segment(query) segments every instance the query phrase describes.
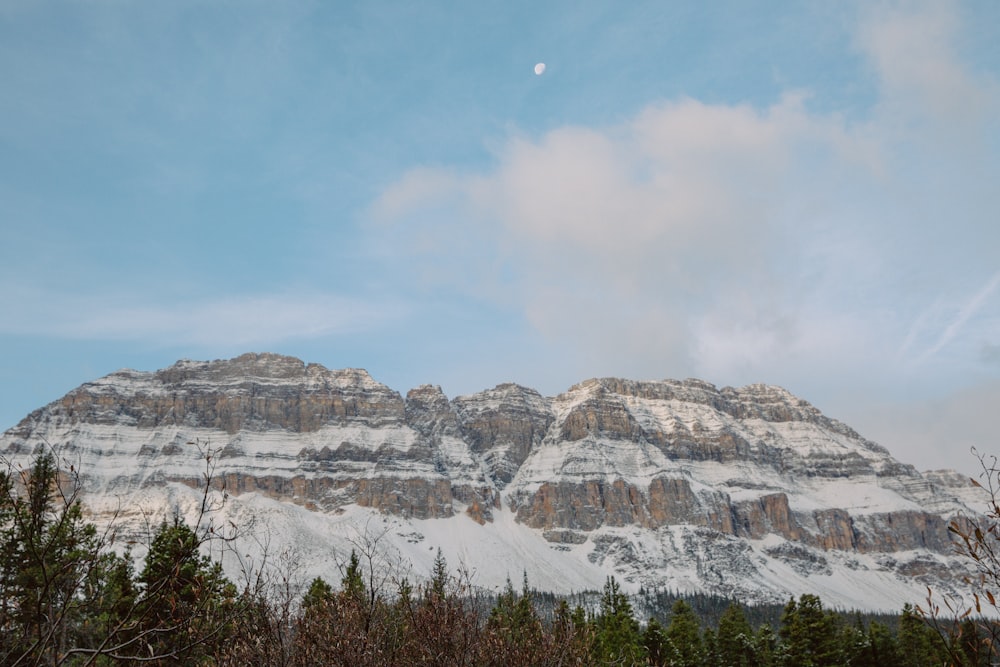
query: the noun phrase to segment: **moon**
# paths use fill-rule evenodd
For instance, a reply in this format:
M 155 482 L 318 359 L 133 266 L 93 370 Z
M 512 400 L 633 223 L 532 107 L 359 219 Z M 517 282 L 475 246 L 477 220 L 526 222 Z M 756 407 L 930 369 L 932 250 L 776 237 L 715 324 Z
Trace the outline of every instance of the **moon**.
M 534 65 L 534 73 L 537 75 L 542 75 L 545 71 L 546 67 L 545 63 L 541 62 Z

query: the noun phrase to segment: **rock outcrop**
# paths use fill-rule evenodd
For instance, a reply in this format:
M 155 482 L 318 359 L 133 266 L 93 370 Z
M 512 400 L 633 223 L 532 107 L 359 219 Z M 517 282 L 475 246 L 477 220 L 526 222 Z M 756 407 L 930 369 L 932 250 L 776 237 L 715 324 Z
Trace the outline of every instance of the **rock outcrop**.
M 158 372 L 120 371 L 80 387 L 29 416 L 0 438 L 0 453 L 21 464 L 48 442 L 81 468 L 89 494 L 121 494 L 178 484 L 193 488 L 202 484 L 206 454 L 212 455 L 212 483 L 232 495 L 264 498 L 334 516 L 354 506 L 406 521 L 474 519 L 485 531 L 502 511 L 556 553 L 585 549 L 587 562 L 621 574 L 628 581 L 663 584 L 671 575 L 656 572 L 659 564 L 694 558 L 693 587 L 711 588 L 725 562 L 745 575 L 784 568 L 800 577 L 830 576 L 838 568 L 876 572 L 916 586 L 955 568 L 947 522 L 975 512 L 975 496 L 955 473 L 939 471 L 925 475 L 783 389 L 764 385 L 721 389 L 700 380 L 635 381 L 613 378 L 588 380 L 551 399 L 516 383 L 449 400 L 438 386 L 422 385 L 403 396 L 358 369 L 334 370 L 273 354 L 247 354 L 230 360 L 206 362 L 183 361 Z M 747 585 L 747 595 L 766 598 L 778 584 Z

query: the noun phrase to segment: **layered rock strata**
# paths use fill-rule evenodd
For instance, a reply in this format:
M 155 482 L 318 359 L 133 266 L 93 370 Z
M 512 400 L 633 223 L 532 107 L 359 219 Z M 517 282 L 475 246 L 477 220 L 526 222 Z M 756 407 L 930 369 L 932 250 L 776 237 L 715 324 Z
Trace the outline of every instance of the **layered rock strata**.
M 948 521 L 973 512 L 975 498 L 957 474 L 944 471 L 924 475 L 892 458 L 886 450 L 781 388 L 763 385 L 720 389 L 700 380 L 635 381 L 612 378 L 588 380 L 553 398 L 513 383 L 449 400 L 438 386 L 422 385 L 403 396 L 358 369 L 334 370 L 273 354 L 248 354 L 227 361 L 183 361 L 158 372 L 120 371 L 82 386 L 30 415 L 0 438 L 0 454 L 21 461 L 49 443 L 82 470 L 90 493 L 117 492 L 172 484 L 201 485 L 208 453 L 213 482 L 231 494 L 258 494 L 331 514 L 355 505 L 410 520 L 441 519 L 464 514 L 485 525 L 502 510 L 559 549 L 588 548 L 591 560 L 631 558 L 629 549 L 608 536 L 623 528 L 663 536 L 681 526 L 686 534 L 716 545 L 759 544 L 759 553 L 793 564 L 797 571 L 826 572 L 825 553 L 892 554 L 917 551 L 935 555 L 939 568 L 952 550 Z M 912 559 L 896 569 L 934 571 Z

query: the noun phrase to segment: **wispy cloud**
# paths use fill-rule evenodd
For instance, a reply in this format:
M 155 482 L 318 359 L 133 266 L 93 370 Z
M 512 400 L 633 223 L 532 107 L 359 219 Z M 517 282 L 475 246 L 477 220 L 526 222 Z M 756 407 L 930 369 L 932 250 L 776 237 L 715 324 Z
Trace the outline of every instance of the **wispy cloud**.
M 333 335 L 362 332 L 383 326 L 401 317 L 406 310 L 397 303 L 382 303 L 334 294 L 308 293 L 282 293 L 236 296 L 212 300 L 173 301 L 166 303 L 151 303 L 149 298 L 134 294 L 73 297 L 62 294 L 23 290 L 5 290 L 0 307 L 7 315 L 0 324 L 0 334 L 38 335 L 77 340 L 139 341 L 153 345 L 250 346 L 272 344 L 287 340 L 314 339 Z
M 936 355 L 959 335 L 970 319 L 982 310 L 984 306 L 1000 285 L 1000 272 L 996 272 L 990 280 L 967 300 L 954 316 L 931 347 L 922 353 L 918 358 L 918 362 L 923 362 Z

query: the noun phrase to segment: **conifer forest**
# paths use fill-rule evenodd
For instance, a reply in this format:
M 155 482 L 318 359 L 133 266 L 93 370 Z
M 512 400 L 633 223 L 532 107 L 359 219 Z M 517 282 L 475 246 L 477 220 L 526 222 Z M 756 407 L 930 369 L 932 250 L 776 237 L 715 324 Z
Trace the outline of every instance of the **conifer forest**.
M 229 578 L 205 546 L 226 542 L 231 535 L 220 528 L 188 525 L 178 517 L 151 527 L 143 559 L 133 557 L 130 545 L 116 545 L 113 526 L 102 529 L 87 521 L 78 493 L 78 470 L 62 468 L 51 454 L 41 454 L 27 471 L 8 467 L 0 479 L 0 665 L 247 665 L 278 666 L 335 665 L 624 665 L 750 667 L 858 665 L 876 667 L 977 666 L 997 664 L 989 614 L 945 614 L 939 609 L 906 605 L 898 614 L 877 615 L 825 608 L 818 596 L 805 594 L 782 605 L 747 607 L 734 600 L 647 590 L 630 596 L 609 576 L 602 591 L 562 596 L 535 590 L 527 577 L 497 593 L 478 590 L 468 574 L 450 566 L 439 551 L 431 572 L 417 582 L 388 574 L 379 561 L 377 541 L 362 543 L 343 559 L 341 581 L 295 582 L 289 568 L 247 569 L 242 578 Z M 988 565 L 988 555 L 975 549 L 993 544 L 978 527 L 962 537 L 973 560 Z M 207 493 L 203 512 L 212 512 Z

